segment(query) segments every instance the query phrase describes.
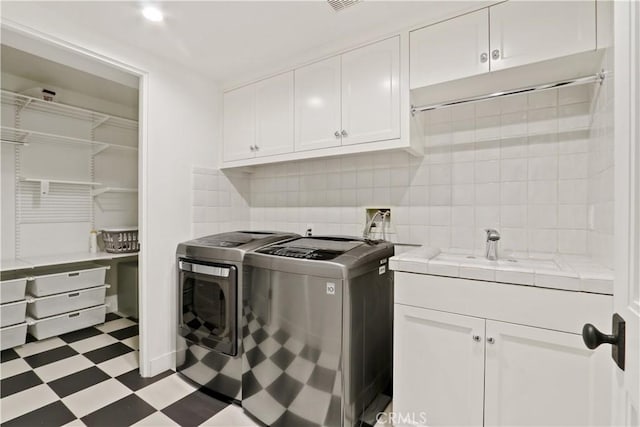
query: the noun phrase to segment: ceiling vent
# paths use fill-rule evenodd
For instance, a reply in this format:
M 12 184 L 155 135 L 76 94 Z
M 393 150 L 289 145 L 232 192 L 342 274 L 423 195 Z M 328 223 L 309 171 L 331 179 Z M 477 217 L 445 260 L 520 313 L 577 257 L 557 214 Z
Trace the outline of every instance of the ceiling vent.
M 339 12 L 347 8 L 356 4 L 360 3 L 362 0 L 327 0 L 328 4 L 335 10 L 333 11 Z

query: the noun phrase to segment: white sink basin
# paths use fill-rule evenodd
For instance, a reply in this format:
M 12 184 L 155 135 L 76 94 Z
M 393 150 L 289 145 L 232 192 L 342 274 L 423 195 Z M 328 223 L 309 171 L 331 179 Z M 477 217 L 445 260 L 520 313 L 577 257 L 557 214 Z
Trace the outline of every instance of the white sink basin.
M 430 261 L 448 263 L 454 263 L 462 265 L 492 268 L 508 268 L 534 270 L 540 270 L 561 271 L 560 266 L 552 259 L 539 259 L 529 258 L 525 259 L 511 258 L 498 259 L 497 261 L 492 261 L 482 257 L 467 254 L 447 253 L 440 252 L 436 255 L 429 258 Z

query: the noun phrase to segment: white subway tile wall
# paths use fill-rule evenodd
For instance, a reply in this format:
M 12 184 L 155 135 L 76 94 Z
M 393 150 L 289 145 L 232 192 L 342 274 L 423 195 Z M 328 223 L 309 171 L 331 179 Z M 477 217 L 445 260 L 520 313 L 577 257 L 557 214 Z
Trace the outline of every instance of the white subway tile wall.
M 613 196 L 613 142 L 611 138 L 611 88 L 605 84 L 598 94 L 592 86 L 578 86 L 525 95 L 521 95 L 423 113 L 425 156 L 414 157 L 402 152 L 384 152 L 277 164 L 255 167 L 251 174 L 226 177 L 222 172 L 194 169 L 194 234 L 199 235 L 236 228 L 275 229 L 303 233 L 310 226 L 316 234 L 361 235 L 365 224 L 365 207 L 392 208 L 390 237 L 392 241 L 466 250 L 481 254 L 485 245 L 485 228 L 497 228 L 501 233 L 502 252 L 555 253 L 607 256 L 611 249 Z
M 246 175 L 234 175 L 231 180 L 224 174 L 217 170 L 202 168 L 193 168 L 192 175 L 192 189 L 193 211 L 192 231 L 194 237 L 207 235 L 230 230 L 248 228 L 250 224 L 250 206 L 245 196 L 249 194 L 250 181 Z

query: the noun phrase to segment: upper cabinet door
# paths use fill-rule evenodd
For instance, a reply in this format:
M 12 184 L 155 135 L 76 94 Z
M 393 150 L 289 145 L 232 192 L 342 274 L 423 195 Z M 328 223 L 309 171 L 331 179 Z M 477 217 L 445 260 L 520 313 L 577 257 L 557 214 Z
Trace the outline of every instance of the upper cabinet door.
M 255 84 L 256 110 L 256 128 L 255 153 L 257 157 L 294 152 L 294 89 L 293 72 L 288 72 L 262 81 Z
M 454 425 L 463 426 L 481 426 L 483 422 L 484 359 L 485 345 L 484 341 L 485 323 L 484 319 L 396 304 L 394 304 L 394 373 L 393 408 L 395 413 L 412 416 L 413 423 L 432 426 Z
M 412 89 L 483 73 L 489 72 L 489 13 L 487 9 L 477 11 L 417 30 L 410 33 L 410 88 Z
M 224 93 L 224 106 L 223 157 L 225 161 L 245 159 L 254 157 L 254 152 L 253 147 L 255 143 L 255 85 L 249 85 L 244 87 Z
M 596 1 L 541 2 L 533 1 L 509 1 L 490 7 L 490 25 L 491 29 L 490 44 L 491 70 L 498 70 L 596 49 Z
M 486 329 L 485 426 L 535 425 L 540 426 L 578 425 L 582 426 L 608 425 L 610 421 L 612 368 L 609 359 L 611 351 L 592 351 L 586 348 L 580 335 L 487 320 Z
M 400 119 L 399 62 L 400 41 L 398 36 L 342 54 L 342 145 L 393 139 L 400 137 Z
M 295 150 L 299 151 L 337 146 L 341 144 L 341 129 L 340 68 L 340 57 L 336 56 L 295 70 Z

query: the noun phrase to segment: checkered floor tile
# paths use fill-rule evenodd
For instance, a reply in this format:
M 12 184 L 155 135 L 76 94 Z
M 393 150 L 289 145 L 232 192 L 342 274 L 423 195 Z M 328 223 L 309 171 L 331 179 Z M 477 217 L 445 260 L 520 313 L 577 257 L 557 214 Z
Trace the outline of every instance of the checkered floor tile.
M 257 426 L 245 415 L 240 407 L 217 400 L 171 371 L 167 371 L 152 378 L 141 378 L 138 372 L 138 326 L 136 320 L 109 313 L 104 324 L 40 341 L 31 340 L 25 345 L 1 352 L 0 419 L 2 426 L 33 426 L 37 425 L 56 426 L 70 425 L 77 426 L 163 426 L 168 425 L 191 426 Z
M 29 339 L 26 345 L 1 352 L 0 419 L 2 426 L 151 426 L 194 426 L 257 427 L 256 423 L 246 415 L 240 407 L 216 399 L 172 371 L 167 371 L 152 378 L 141 378 L 138 372 L 138 326 L 136 320 L 110 313 L 103 324 L 40 341 Z M 274 363 L 294 365 L 289 355 L 275 352 Z M 323 381 L 319 376 L 318 388 Z

